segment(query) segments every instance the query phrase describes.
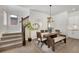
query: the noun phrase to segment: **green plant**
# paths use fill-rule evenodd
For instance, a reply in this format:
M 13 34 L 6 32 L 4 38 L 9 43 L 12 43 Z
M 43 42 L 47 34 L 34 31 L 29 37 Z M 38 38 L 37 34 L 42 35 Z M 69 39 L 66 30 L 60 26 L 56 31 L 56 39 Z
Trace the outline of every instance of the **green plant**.
M 25 26 L 27 27 L 27 29 L 31 31 L 34 30 L 34 29 L 31 22 L 29 21 L 28 21 Z
M 31 21 L 27 21 L 25 25 L 25 26 L 29 31 L 29 38 L 31 38 L 31 31 L 35 30 L 34 29 L 32 25 Z

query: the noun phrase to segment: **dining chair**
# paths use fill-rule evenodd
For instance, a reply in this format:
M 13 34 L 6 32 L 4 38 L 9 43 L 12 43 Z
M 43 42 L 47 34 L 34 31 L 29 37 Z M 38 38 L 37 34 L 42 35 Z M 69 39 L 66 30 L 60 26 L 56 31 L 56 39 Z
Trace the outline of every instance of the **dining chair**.
M 59 35 L 61 33 L 59 29 L 55 29 L 55 32 Z
M 42 34 L 43 32 L 44 34 L 44 30 L 40 30 Z
M 42 42 L 41 47 L 45 44 L 47 44 L 46 41 L 47 43 L 47 38 L 45 38 L 41 36 L 41 32 L 36 32 L 37 36 L 38 44 L 38 46 L 41 41 L 41 44 Z
M 48 30 L 45 30 L 45 32 L 48 32 Z

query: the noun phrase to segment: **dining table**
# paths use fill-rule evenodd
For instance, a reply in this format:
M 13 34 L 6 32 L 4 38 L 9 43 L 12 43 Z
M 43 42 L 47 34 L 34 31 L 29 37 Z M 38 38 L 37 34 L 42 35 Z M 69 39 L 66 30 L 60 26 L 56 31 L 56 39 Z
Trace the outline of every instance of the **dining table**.
M 48 32 L 43 32 L 45 33 L 41 33 L 41 35 L 42 37 L 47 39 L 47 45 L 49 49 L 51 45 L 52 44 L 48 41 L 50 41 L 49 38 L 49 37 L 53 37 L 51 38 L 56 37 L 57 37 L 58 33 L 56 32 L 50 32 L 52 33 Z M 60 33 L 60 35 L 66 36 L 62 34 L 64 33 Z M 51 41 L 52 41 L 52 40 L 51 39 Z
M 52 33 L 48 32 L 43 32 L 45 33 L 41 33 L 41 35 L 42 37 L 47 39 L 47 45 L 49 49 L 50 47 L 51 44 L 49 42 L 48 37 L 56 35 L 57 37 L 57 32 L 50 32 Z
M 50 32 L 52 33 L 48 32 L 43 32 L 45 33 L 41 33 L 41 36 L 44 38 L 46 38 L 52 35 L 58 34 L 55 32 Z

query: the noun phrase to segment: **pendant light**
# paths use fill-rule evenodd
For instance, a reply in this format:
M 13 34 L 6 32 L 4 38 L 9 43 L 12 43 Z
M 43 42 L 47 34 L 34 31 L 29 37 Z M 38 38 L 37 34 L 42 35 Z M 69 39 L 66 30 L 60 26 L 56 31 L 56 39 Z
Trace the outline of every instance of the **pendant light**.
M 48 22 L 51 22 L 52 17 L 51 16 L 51 6 L 53 5 L 49 5 L 50 9 L 50 16 L 48 18 Z
M 49 5 L 50 8 L 49 12 L 50 10 L 49 14 L 50 13 L 48 18 L 47 16 L 48 22 L 54 22 L 52 16 L 51 15 L 52 11 L 51 13 L 52 8 L 51 10 L 52 5 Z

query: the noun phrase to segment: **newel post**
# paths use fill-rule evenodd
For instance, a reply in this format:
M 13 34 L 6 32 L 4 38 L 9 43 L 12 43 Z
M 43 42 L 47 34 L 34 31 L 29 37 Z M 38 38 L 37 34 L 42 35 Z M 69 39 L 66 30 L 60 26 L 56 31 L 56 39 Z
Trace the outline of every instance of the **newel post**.
M 21 24 L 22 30 L 22 45 L 25 46 L 26 46 L 25 34 L 25 29 L 23 25 L 23 17 L 21 18 L 22 20 Z

